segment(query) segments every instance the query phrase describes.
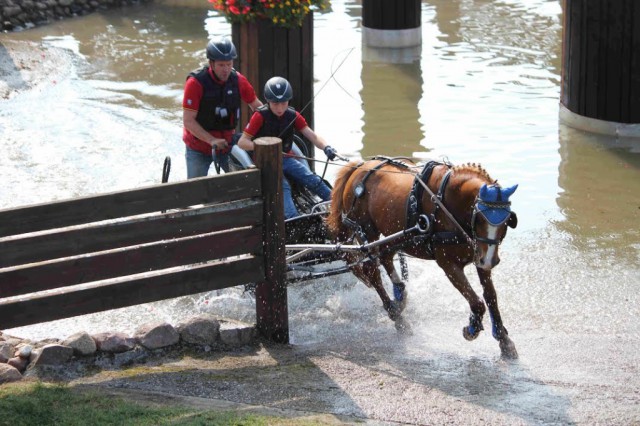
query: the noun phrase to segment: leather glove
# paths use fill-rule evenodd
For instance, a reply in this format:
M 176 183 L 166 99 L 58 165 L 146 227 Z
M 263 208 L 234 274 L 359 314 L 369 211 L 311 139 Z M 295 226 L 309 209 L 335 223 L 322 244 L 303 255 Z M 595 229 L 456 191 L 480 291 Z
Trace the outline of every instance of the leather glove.
M 334 148 L 328 145 L 324 148 L 324 152 L 326 156 L 329 160 L 334 160 L 336 157 L 338 153 L 337 152 Z

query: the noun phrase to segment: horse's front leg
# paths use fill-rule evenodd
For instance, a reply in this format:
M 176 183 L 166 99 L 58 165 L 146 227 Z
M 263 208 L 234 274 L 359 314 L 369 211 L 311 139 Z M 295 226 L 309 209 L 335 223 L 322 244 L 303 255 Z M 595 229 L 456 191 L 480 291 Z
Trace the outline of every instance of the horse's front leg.
M 471 311 L 469 319 L 469 324 L 463 328 L 463 335 L 466 340 L 474 340 L 483 329 L 482 320 L 483 316 L 486 311 L 486 308 L 481 298 L 476 294 L 464 273 L 463 266 L 458 264 L 437 259 L 438 264 L 442 268 L 453 285 L 459 291 L 469 304 Z
M 518 354 L 515 345 L 508 335 L 508 330 L 504 327 L 498 306 L 497 295 L 491 277 L 491 271 L 477 268 L 477 270 L 483 289 L 483 296 L 488 308 L 492 324 L 492 334 L 495 339 L 498 340 L 501 351 L 503 357 L 510 359 L 518 359 Z

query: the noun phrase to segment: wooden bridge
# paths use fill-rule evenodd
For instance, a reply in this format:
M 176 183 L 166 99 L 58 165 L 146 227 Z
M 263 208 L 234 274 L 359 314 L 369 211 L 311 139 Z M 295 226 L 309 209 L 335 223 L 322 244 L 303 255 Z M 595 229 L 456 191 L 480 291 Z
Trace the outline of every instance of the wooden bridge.
M 266 338 L 279 342 L 289 342 L 288 322 L 283 204 L 281 190 L 282 160 L 280 139 L 264 138 L 256 142 L 256 169 L 124 191 L 10 209 L 0 210 L 0 330 L 199 293 L 253 282 L 257 283 L 256 292 L 257 329 Z

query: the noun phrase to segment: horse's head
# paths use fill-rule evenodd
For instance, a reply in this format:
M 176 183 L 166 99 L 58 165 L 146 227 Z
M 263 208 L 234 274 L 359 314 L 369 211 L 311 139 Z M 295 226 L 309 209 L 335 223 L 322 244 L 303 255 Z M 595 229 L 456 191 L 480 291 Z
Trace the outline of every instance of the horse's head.
M 483 184 L 479 191 L 474 207 L 471 222 L 471 227 L 475 244 L 475 265 L 482 269 L 489 270 L 499 263 L 498 247 L 506 235 L 508 227 L 515 228 L 517 224 L 517 217 L 515 212 L 511 211 L 509 197 L 516 191 L 518 184 L 508 188 L 503 188 L 498 185 L 489 185 Z

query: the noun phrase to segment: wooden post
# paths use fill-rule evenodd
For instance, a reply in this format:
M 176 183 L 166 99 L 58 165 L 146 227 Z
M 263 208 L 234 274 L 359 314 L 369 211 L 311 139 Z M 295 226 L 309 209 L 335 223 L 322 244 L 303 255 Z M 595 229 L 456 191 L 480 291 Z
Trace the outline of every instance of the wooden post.
M 314 110 L 313 106 L 314 86 L 313 13 L 307 14 L 301 27 L 287 28 L 273 25 L 269 20 L 259 19 L 252 23 L 232 24 L 232 39 L 240 54 L 234 64 L 239 71 L 248 78 L 249 82 L 253 85 L 260 99 L 264 102 L 263 89 L 267 80 L 274 76 L 280 76 L 286 78 L 292 86 L 294 95 L 290 104 L 302 114 L 311 128 L 314 128 Z M 241 110 L 241 125 L 243 129 L 251 115 L 251 110 L 244 104 Z M 310 141 L 305 141 L 309 152 L 312 157 L 315 149 Z
M 363 0 L 362 12 L 363 22 L 363 39 L 365 46 L 399 48 L 420 45 L 422 41 L 421 32 L 421 0 Z
M 564 0 L 564 19 L 561 100 L 560 118 L 571 126 L 594 132 L 624 136 L 640 136 L 640 7 L 637 0 Z
M 285 279 L 286 271 L 284 209 L 282 186 L 282 141 L 278 138 L 266 137 L 255 139 L 255 162 L 261 173 L 262 189 L 264 200 L 264 211 L 263 230 L 265 273 L 266 281 L 257 283 L 256 290 L 256 307 L 257 329 L 262 336 L 277 343 L 289 343 L 287 288 Z

